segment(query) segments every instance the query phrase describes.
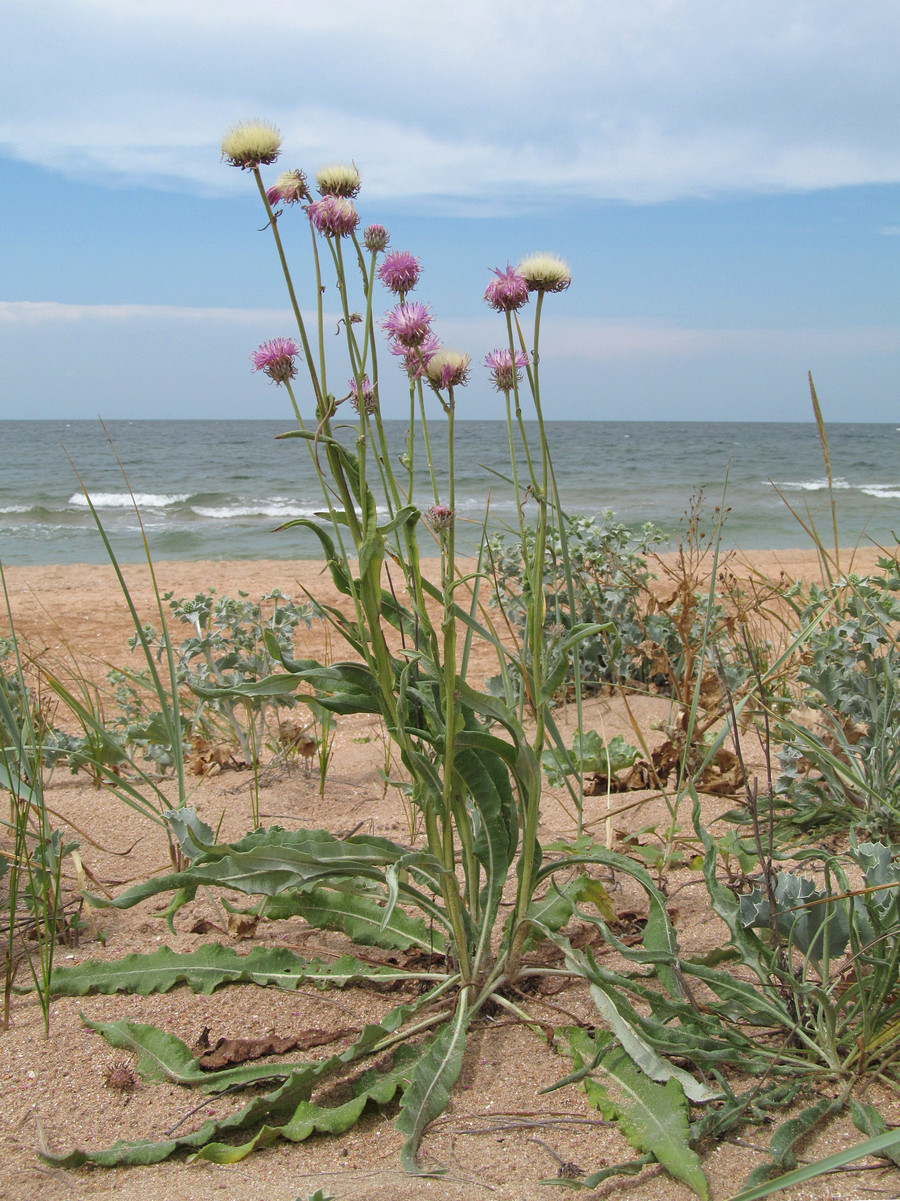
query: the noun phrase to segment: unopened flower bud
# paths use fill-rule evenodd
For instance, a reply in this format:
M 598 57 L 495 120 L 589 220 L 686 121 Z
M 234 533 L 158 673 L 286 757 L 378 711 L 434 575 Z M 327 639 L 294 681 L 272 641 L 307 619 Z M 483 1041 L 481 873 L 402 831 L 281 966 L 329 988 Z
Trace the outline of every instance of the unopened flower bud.
M 425 511 L 423 515 L 425 521 L 434 532 L 440 534 L 447 532 L 453 526 L 455 519 L 455 511 L 447 505 L 437 504 Z
M 364 230 L 364 243 L 367 249 L 372 252 L 379 252 L 384 250 L 388 245 L 390 238 L 388 231 L 383 225 L 377 224 L 371 224 Z

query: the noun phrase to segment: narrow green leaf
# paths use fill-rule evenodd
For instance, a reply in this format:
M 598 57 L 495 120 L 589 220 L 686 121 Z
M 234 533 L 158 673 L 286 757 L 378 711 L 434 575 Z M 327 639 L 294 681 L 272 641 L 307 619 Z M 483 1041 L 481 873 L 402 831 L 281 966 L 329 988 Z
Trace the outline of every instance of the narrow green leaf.
M 738 1193 L 733 1195 L 728 1201 L 761 1201 L 772 1194 L 806 1182 L 828 1172 L 839 1169 L 864 1157 L 888 1152 L 889 1148 L 900 1148 L 900 1129 L 894 1129 L 884 1134 L 861 1143 L 799 1169 L 787 1173 L 756 1187 L 743 1189 Z
M 768 1162 L 761 1164 L 750 1173 L 745 1187 L 753 1188 L 770 1180 L 781 1171 L 785 1169 L 792 1170 L 797 1167 L 797 1160 L 793 1150 L 796 1142 L 806 1136 L 828 1114 L 838 1111 L 841 1107 L 841 1103 L 830 1098 L 821 1098 L 792 1118 L 784 1122 L 778 1127 L 770 1140 L 767 1150 L 772 1159 Z
M 877 1109 L 870 1103 L 862 1102 L 851 1096 L 849 1100 L 849 1108 L 852 1121 L 858 1130 L 868 1136 L 873 1137 L 879 1136 L 888 1132 L 887 1124 Z M 900 1167 L 900 1147 L 893 1149 L 889 1148 L 885 1150 L 885 1155 Z
M 401 1109 L 395 1126 L 406 1138 L 401 1153 L 401 1161 L 406 1171 L 415 1174 L 424 1174 L 418 1165 L 417 1154 L 422 1135 L 427 1125 L 443 1112 L 449 1100 L 450 1092 L 458 1077 L 461 1069 L 468 1025 L 472 1015 L 465 1004 L 466 996 L 464 991 L 460 996 L 454 1019 L 443 1027 L 435 1037 L 426 1054 L 419 1060 L 401 1100 Z

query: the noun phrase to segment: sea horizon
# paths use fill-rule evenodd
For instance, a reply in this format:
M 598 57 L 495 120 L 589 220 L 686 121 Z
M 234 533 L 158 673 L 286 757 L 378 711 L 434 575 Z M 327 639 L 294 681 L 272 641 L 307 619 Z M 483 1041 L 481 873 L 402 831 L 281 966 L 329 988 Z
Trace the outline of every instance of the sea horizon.
M 80 477 L 122 563 L 141 561 L 145 554 L 136 502 L 154 559 L 321 559 L 321 546 L 309 529 L 284 523 L 314 519 L 324 503 L 306 446 L 294 439 L 277 440 L 292 428 L 288 420 L 161 418 L 100 420 L 4 419 L 0 427 L 4 456 L 0 479 L 0 562 L 7 566 L 105 562 L 107 556 L 83 493 Z M 840 543 L 895 546 L 900 520 L 900 424 L 836 422 L 827 425 L 831 489 L 815 421 L 548 421 L 547 432 L 563 508 L 569 514 L 605 515 L 635 530 L 648 521 L 676 542 L 694 498 L 701 494 L 705 528 L 721 521 L 721 541 L 725 549 L 766 550 L 812 546 L 804 525 L 816 524 L 825 544 L 833 544 L 831 501 L 835 502 Z M 455 480 L 461 549 L 477 545 L 486 509 L 491 530 L 512 529 L 516 520 L 515 502 L 507 481 L 509 452 L 505 420 L 457 421 Z M 446 428 L 438 420 L 430 430 L 438 498 L 446 500 Z M 391 456 L 398 457 L 404 447 L 407 422 L 385 422 Z M 424 508 L 435 500 L 427 473 L 418 471 L 414 501 Z M 418 468 L 424 467 L 424 448 L 419 438 L 414 449 Z

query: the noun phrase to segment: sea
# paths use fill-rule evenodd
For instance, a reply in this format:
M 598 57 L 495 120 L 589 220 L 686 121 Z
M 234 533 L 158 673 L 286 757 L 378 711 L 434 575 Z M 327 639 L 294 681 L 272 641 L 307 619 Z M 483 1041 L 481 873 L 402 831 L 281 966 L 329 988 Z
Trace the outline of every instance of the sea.
M 278 438 L 288 427 L 280 421 L 28 421 L 0 420 L 0 563 L 6 566 L 104 562 L 108 557 L 85 496 L 89 496 L 117 557 L 123 564 L 144 559 L 144 535 L 154 560 L 321 558 L 320 542 L 305 527 L 278 528 L 296 518 L 311 518 L 323 510 L 323 497 L 305 441 Z M 838 422 L 827 429 L 832 485 L 830 491 L 821 443 L 815 423 L 663 422 L 549 422 L 547 432 L 562 508 L 570 514 L 613 515 L 612 519 L 636 529 L 648 521 L 676 540 L 696 499 L 705 528 L 721 518 L 722 546 L 747 550 L 812 546 L 806 527 L 816 527 L 825 543 L 833 545 L 832 500 L 842 546 L 875 544 L 895 549 L 900 525 L 900 425 Z M 457 530 L 464 549 L 475 547 L 485 519 L 493 530 L 508 529 L 516 523 L 516 497 L 510 485 L 508 433 L 504 421 L 465 421 L 456 423 L 455 458 Z M 429 431 L 439 499 L 447 501 L 446 430 L 440 422 Z M 423 507 L 433 503 L 423 444 L 417 440 L 414 458 L 419 466 L 414 500 Z M 398 460 L 407 439 L 404 421 L 387 422 L 389 453 Z

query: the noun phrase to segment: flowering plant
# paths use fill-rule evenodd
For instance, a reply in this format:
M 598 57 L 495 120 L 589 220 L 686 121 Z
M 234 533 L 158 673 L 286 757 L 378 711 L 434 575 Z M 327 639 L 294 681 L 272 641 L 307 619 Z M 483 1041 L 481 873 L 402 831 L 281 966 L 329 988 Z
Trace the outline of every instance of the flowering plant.
M 556 937 L 580 904 L 606 896 L 587 871 L 592 864 L 613 865 L 645 887 L 658 923 L 667 923 L 663 901 L 643 868 L 585 839 L 547 861 L 539 842 L 542 754 L 552 745 L 568 757 L 550 707 L 581 642 L 605 627 L 574 622 L 551 646 L 544 639 L 547 597 L 542 584 L 548 538 L 566 544 L 542 412 L 538 345 L 544 299 L 569 287 L 569 268 L 555 255 L 536 255 L 494 274 L 484 298 L 504 319 L 502 346 L 488 354 L 485 365 L 505 407 L 512 478 L 526 554 L 522 634 L 501 637 L 478 596 L 491 572 L 486 537 L 474 562 L 458 557 L 454 461 L 456 397 L 473 370 L 469 354 L 442 346 L 430 307 L 408 297 L 420 278 L 420 263 L 409 251 L 391 252 L 386 228 L 372 224 L 358 237 L 360 176 L 355 167 L 333 165 L 316 174 L 320 200 L 309 200 L 303 171 L 286 172 L 267 189 L 259 168 L 276 160 L 280 143 L 272 127 L 255 121 L 228 133 L 222 155 L 254 176 L 292 304 L 297 338 L 277 336 L 254 351 L 252 365 L 288 393 L 297 425 L 284 436 L 306 443 L 322 489 L 323 518 L 287 522 L 313 530 L 345 606 L 324 610 L 350 652 L 346 660 L 327 664 L 295 659 L 273 637 L 266 645 L 282 670 L 265 679 L 202 692 L 211 698 L 294 694 L 325 712 L 379 714 L 407 773 L 408 794 L 420 817 L 422 842 L 411 849 L 383 838 L 357 834 L 341 840 L 324 830 L 259 830 L 228 846 L 188 808 L 168 815 L 189 866 L 132 888 L 113 903 L 123 908 L 164 890 L 175 891 L 168 919 L 201 887 L 223 886 L 265 898 L 261 910 L 346 932 L 356 941 L 427 956 L 427 963 L 389 968 L 352 960 L 353 980 L 397 978 L 426 988 L 364 1031 L 348 1050 L 323 1061 L 284 1068 L 285 1083 L 243 1111 L 164 1145 L 223 1162 L 241 1158 L 263 1141 L 347 1129 L 370 1098 L 385 1104 L 402 1087 L 398 1127 L 405 1136 L 403 1164 L 417 1172 L 420 1135 L 444 1107 L 460 1071 L 469 1027 L 489 1002 L 529 1021 L 516 998 L 528 980 L 548 970 L 530 955 L 539 940 Z M 378 350 L 383 334 L 409 379 L 409 434 L 400 469 L 394 467 L 382 421 Z M 391 1050 L 394 1065 L 350 1106 L 324 1111 L 309 1101 L 312 1088 L 348 1063 Z M 309 223 L 316 319 L 307 328 L 280 235 L 279 222 L 298 219 L 298 207 Z M 343 396 L 333 384 L 323 298 L 330 279 L 340 305 L 339 327 L 352 376 Z M 471 677 L 473 640 L 482 639 L 499 657 L 502 696 Z M 334 980 L 332 967 L 308 962 L 293 968 L 293 984 Z M 447 468 L 439 472 L 428 431 L 435 420 L 446 424 Z M 120 1149 L 114 1162 L 147 1162 L 169 1152 L 144 1144 Z M 259 1127 L 264 1128 L 240 1148 L 214 1141 L 215 1134 Z M 438 576 L 426 573 L 419 555 L 421 541 L 436 546 Z M 425 446 L 425 486 L 415 468 L 416 430 Z M 527 338 L 519 314 L 534 296 L 534 320 Z M 376 283 L 384 287 L 394 306 L 382 317 Z M 537 437 L 529 441 L 524 405 L 537 420 Z M 287 1126 L 271 1124 L 288 1113 L 299 1106 Z M 571 955 L 564 973 L 582 974 Z M 301 391 L 298 363 L 302 360 L 307 376 Z

